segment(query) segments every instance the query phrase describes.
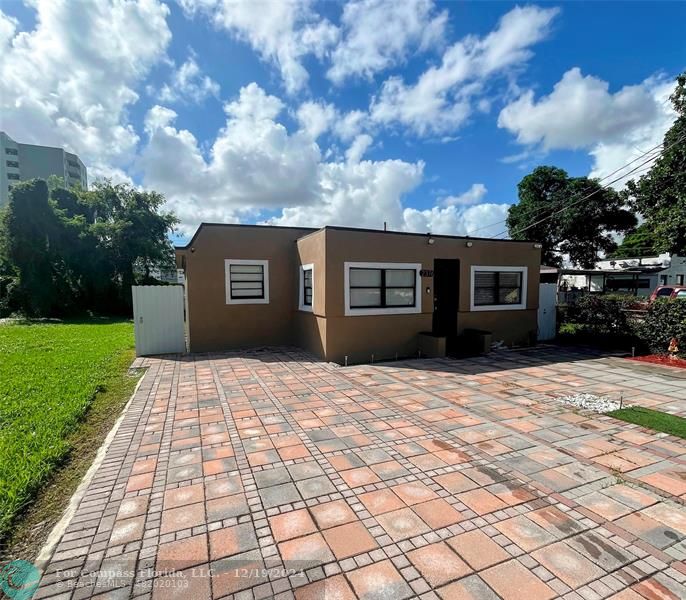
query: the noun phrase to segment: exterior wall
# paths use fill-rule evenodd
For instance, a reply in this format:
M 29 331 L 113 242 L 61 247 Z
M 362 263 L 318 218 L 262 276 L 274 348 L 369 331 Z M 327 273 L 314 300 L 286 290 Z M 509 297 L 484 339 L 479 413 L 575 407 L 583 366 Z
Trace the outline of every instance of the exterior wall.
M 469 248 L 465 239 L 434 236 L 431 246 L 426 236 L 329 228 L 317 231 L 294 228 L 204 225 L 186 248 L 177 252 L 177 266 L 185 269 L 188 309 L 190 351 L 217 351 L 269 345 L 297 345 L 327 360 L 343 363 L 347 355 L 350 364 L 401 356 L 415 356 L 418 349 L 418 333 L 432 330 L 433 312 L 433 278 L 421 278 L 420 311 L 414 314 L 345 315 L 344 262 L 419 263 L 423 269 L 433 270 L 436 257 L 460 259 L 458 334 L 468 327 L 493 331 L 493 338 L 509 344 L 531 342 L 537 328 L 540 251 L 531 243 L 472 239 Z M 470 310 L 471 266 L 527 267 L 526 308 L 521 310 Z M 226 304 L 224 263 L 225 259 L 269 260 L 269 304 Z M 299 309 L 300 267 L 313 264 L 314 291 L 312 311 Z
M 9 198 L 9 187 L 20 181 L 39 178 L 47 180 L 50 176 L 55 175 L 62 178 L 67 186 L 72 187 L 79 184 L 83 189 L 87 189 L 87 169 L 77 155 L 66 152 L 61 148 L 57 148 L 28 144 L 17 143 L 4 132 L 0 132 L 0 206 L 6 204 Z M 20 180 L 8 180 L 8 173 L 20 175 Z M 18 154 L 7 155 L 6 148 L 18 150 Z M 19 162 L 19 167 L 8 167 L 7 161 Z
M 435 258 L 451 258 L 460 260 L 458 334 L 466 328 L 488 329 L 493 332 L 493 339 L 508 343 L 528 343 L 536 333 L 540 260 L 540 249 L 535 249 L 533 243 L 472 239 L 472 247 L 467 247 L 465 239 L 433 236 L 434 244 L 428 244 L 428 236 L 407 235 L 388 232 L 376 232 L 327 229 L 326 260 L 327 343 L 326 359 L 341 363 L 347 354 L 349 362 L 369 361 L 374 353 L 375 360 L 400 355 L 414 355 L 417 351 L 417 334 L 432 329 L 433 311 L 433 278 L 422 278 L 421 313 L 415 314 L 355 316 L 345 316 L 344 262 L 394 262 L 421 263 L 423 269 L 433 269 Z M 523 266 L 528 268 L 526 310 L 505 310 L 470 312 L 471 270 L 471 266 Z
M 656 277 L 656 285 L 660 285 L 662 280 L 662 276 L 667 276 L 666 284 L 678 285 L 678 275 L 682 276 L 684 281 L 683 285 L 686 285 L 686 257 L 674 255 L 671 258 L 670 266 L 657 274 L 661 277 Z M 649 291 L 651 292 L 656 288 L 654 287 Z
M 326 306 L 326 281 L 327 277 L 325 257 L 326 253 L 326 230 L 320 230 L 303 237 L 296 242 L 297 265 L 293 276 L 298 286 L 300 285 L 299 269 L 303 265 L 313 265 L 313 291 L 312 312 L 299 310 L 296 302 L 296 309 L 294 339 L 296 344 L 304 349 L 322 357 L 326 356 L 327 331 Z
M 271 345 L 291 345 L 294 341 L 294 329 L 298 321 L 293 318 L 297 305 L 297 284 L 298 264 L 295 240 L 312 230 L 289 228 L 255 227 L 239 226 L 235 227 L 203 225 L 192 241 L 189 248 L 184 250 L 188 308 L 189 344 L 192 352 L 226 350 Z M 269 304 L 226 304 L 225 259 L 269 260 Z

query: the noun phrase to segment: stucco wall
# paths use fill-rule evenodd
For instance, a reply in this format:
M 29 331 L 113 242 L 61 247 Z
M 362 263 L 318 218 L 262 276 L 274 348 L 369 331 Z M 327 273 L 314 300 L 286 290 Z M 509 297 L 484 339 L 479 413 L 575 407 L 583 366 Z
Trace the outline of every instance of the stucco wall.
M 470 240 L 473 246 L 467 247 L 466 240 L 433 236 L 434 244 L 428 244 L 428 237 L 388 233 L 328 229 L 326 248 L 327 278 L 327 333 L 326 358 L 341 363 L 345 355 L 353 362 L 369 361 L 372 353 L 376 359 L 415 354 L 417 350 L 417 333 L 431 330 L 433 311 L 433 279 L 429 277 L 422 278 L 421 293 L 421 313 L 404 315 L 345 316 L 344 262 L 396 262 L 421 263 L 423 269 L 433 270 L 435 258 L 460 259 L 458 334 L 468 327 L 492 330 L 494 340 L 503 340 L 508 344 L 529 342 L 537 330 L 537 319 L 540 253 L 533 243 L 519 243 L 489 240 Z M 528 268 L 526 310 L 503 310 L 470 312 L 470 291 L 471 269 L 472 265 L 483 266 L 524 266 Z
M 246 227 L 204 226 L 185 252 L 190 348 L 192 352 L 236 349 L 268 345 L 289 345 L 294 343 L 294 312 L 297 308 L 298 260 L 295 248 L 297 239 L 310 231 L 302 229 Z M 269 276 L 270 304 L 226 304 L 225 259 L 269 260 Z

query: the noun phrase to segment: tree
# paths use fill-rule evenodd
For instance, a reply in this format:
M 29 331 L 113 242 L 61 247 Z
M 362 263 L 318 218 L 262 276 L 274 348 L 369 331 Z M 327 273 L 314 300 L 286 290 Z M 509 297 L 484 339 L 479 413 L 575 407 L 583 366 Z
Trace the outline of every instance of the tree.
M 637 211 L 645 217 L 647 225 L 654 235 L 656 248 L 661 251 L 667 251 L 674 254 L 686 255 L 686 71 L 677 77 L 677 85 L 670 99 L 678 117 L 664 137 L 662 154 L 655 162 L 647 173 L 635 181 L 628 182 L 625 194 Z
M 550 166 L 540 166 L 522 179 L 518 185 L 519 202 L 508 210 L 507 224 L 510 237 L 516 240 L 534 240 L 543 244 L 542 263 L 560 267 L 563 254 L 568 254 L 572 262 L 586 268 L 592 268 L 599 257 L 599 252 L 610 253 L 618 247 L 611 233 L 629 231 L 637 225 L 636 217 L 623 207 L 622 197 L 613 189 L 602 187 L 596 180 L 585 177 L 571 177 L 562 169 Z M 579 200 L 590 195 L 586 200 Z
M 609 254 L 608 258 L 616 259 L 647 256 L 655 255 L 659 253 L 654 234 L 649 224 L 643 223 L 634 230 L 628 233 L 616 250 Z
M 61 315 L 89 310 L 104 313 L 131 313 L 131 284 L 148 279 L 153 269 L 174 266 L 174 250 L 169 236 L 178 220 L 173 214 L 160 212 L 164 199 L 159 193 L 141 191 L 127 185 L 114 185 L 108 181 L 98 184 L 90 191 L 64 189 L 59 181 L 32 180 L 14 187 L 9 204 L 2 212 L 0 227 L 0 309 L 4 314 L 18 309 L 30 316 Z
M 30 316 L 44 316 L 50 314 L 57 296 L 55 288 L 55 262 L 56 253 L 55 244 L 59 228 L 58 220 L 49 202 L 48 188 L 46 182 L 41 180 L 31 180 L 14 186 L 7 206 L 3 214 L 3 260 L 13 266 L 18 280 L 17 292 L 21 300 L 25 312 Z

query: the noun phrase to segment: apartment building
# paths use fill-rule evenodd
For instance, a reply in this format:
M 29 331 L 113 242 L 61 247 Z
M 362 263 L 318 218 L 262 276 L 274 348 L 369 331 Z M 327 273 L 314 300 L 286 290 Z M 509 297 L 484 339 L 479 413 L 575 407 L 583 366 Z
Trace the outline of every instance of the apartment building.
M 190 352 L 214 351 L 281 345 L 297 345 L 327 360 L 342 363 L 366 362 L 399 356 L 416 356 L 427 338 L 444 339 L 447 348 L 460 342 L 459 336 L 468 330 L 484 330 L 492 333 L 492 340 L 512 344 L 526 344 L 536 342 L 541 245 L 533 242 L 486 239 L 336 227 L 317 229 L 242 225 L 202 224 L 186 246 L 177 249 L 177 266 L 185 271 L 188 337 Z
M 61 148 L 19 143 L 14 140 L 4 132 L 0 132 L 0 207 L 8 202 L 11 187 L 21 181 L 37 178 L 46 179 L 53 175 L 61 177 L 69 187 L 79 186 L 87 189 L 87 168 L 76 154 L 70 153 Z

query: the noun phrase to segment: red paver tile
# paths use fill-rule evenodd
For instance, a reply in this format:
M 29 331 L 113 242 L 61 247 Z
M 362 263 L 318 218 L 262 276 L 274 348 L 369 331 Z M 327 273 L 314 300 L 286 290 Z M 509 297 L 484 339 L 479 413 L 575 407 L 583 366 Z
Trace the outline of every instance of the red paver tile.
M 323 533 L 324 538 L 338 560 L 348 558 L 374 549 L 379 546 L 363 524 L 358 522 L 350 523 L 325 530 Z
M 381 600 L 385 599 L 402 600 L 413 595 L 412 589 L 408 585 L 397 570 L 388 559 L 380 562 L 349 572 L 348 577 L 358 597 L 365 600 Z
M 332 467 L 338 471 L 341 471 L 361 466 L 361 461 L 353 454 L 346 454 L 340 455 L 331 456 L 327 458 Z
M 193 485 L 180 487 L 166 491 L 164 497 L 164 508 L 173 508 L 204 501 L 204 489 L 202 484 L 195 484 Z
M 156 567 L 156 571 L 178 571 L 208 562 L 208 541 L 206 533 L 188 538 L 160 545 L 157 556 Z
M 480 577 L 504 600 L 521 600 L 525 598 L 540 600 L 547 600 L 557 595 L 553 590 L 515 559 L 493 567 L 480 573 Z
M 394 486 L 391 488 L 396 495 L 407 504 L 411 505 L 424 502 L 438 498 L 438 495 L 426 485 L 421 482 L 411 482 Z
M 408 552 L 407 557 L 427 581 L 434 587 L 442 585 L 466 575 L 471 572 L 470 567 L 463 561 L 443 542 L 439 542 Z
M 298 509 L 300 510 L 291 511 L 268 518 L 275 541 L 279 542 L 302 536 L 318 530 L 307 509 Z
M 592 492 L 592 493 L 582 497 L 577 500 L 579 504 L 585 508 L 610 521 L 617 519 L 631 512 L 632 509 L 623 504 L 612 499 L 602 492 Z
M 499 600 L 498 596 L 494 593 L 478 575 L 473 575 L 447 585 L 437 590 L 440 597 L 444 600 Z
M 527 552 L 534 550 L 550 543 L 554 542 L 556 538 L 550 533 L 523 515 L 521 515 L 493 524 L 496 528 L 518 546 Z
M 233 459 L 222 458 L 203 462 L 203 471 L 205 476 L 216 475 L 237 470 Z
M 305 446 L 301 444 L 284 447 L 279 449 L 278 448 L 278 453 L 283 461 L 309 457 L 312 456 Z
M 382 527 L 394 541 L 410 538 L 427 532 L 431 529 L 409 508 L 402 509 L 378 515 L 376 519 Z
M 343 499 L 310 507 L 312 514 L 320 529 L 325 529 L 345 524 L 357 520 L 356 515 Z
M 381 490 L 360 494 L 358 498 L 372 515 L 376 515 L 402 508 L 406 505 L 389 489 L 383 489 Z
M 334 557 L 324 539 L 320 533 L 316 533 L 281 543 L 278 545 L 279 552 L 284 562 L 293 561 L 301 567 L 312 567 L 332 561 Z
M 480 530 L 473 530 L 446 540 L 447 543 L 475 570 L 479 571 L 510 558 L 509 554 L 488 536 Z
M 457 496 L 458 499 L 479 515 L 482 515 L 508 507 L 505 503 L 495 496 L 484 489 L 476 489 L 462 493 Z
M 119 510 L 117 514 L 117 519 L 124 519 L 142 515 L 147 511 L 150 496 L 144 495 L 143 496 L 139 496 L 122 500 Z
M 443 499 L 439 498 L 423 503 L 414 505 L 413 509 L 421 518 L 426 523 L 433 529 L 438 529 L 452 525 L 459 522 L 463 519 L 460 512 Z
M 243 487 L 239 475 L 235 474 L 227 477 L 209 481 L 205 483 L 205 493 L 207 500 L 217 498 L 224 496 L 236 494 L 243 491 Z
M 558 542 L 533 553 L 531 556 L 574 590 L 588 583 L 605 575 L 604 571 L 563 542 Z
M 139 491 L 145 489 L 152 487 L 153 482 L 154 478 L 154 473 L 148 473 L 144 474 L 134 475 L 129 477 L 126 489 L 127 492 Z
M 380 478 L 368 467 L 361 467 L 341 472 L 340 475 L 349 486 L 353 488 L 380 482 Z
M 123 545 L 133 541 L 141 539 L 143 536 L 145 521 L 145 516 L 140 516 L 115 522 L 110 538 L 110 546 L 116 546 Z
M 157 458 L 148 458 L 150 459 L 140 460 L 134 462 L 131 473 L 133 475 L 135 475 L 152 472 L 156 469 L 157 463 Z
M 214 560 L 243 553 L 258 547 L 258 543 L 252 523 L 246 523 L 211 531 L 209 535 L 210 549 L 210 558 Z
M 314 583 L 307 585 L 296 590 L 295 595 L 296 600 L 356 600 L 356 596 L 343 575 L 336 575 Z
M 205 523 L 205 512 L 203 502 L 162 511 L 161 532 L 162 534 L 194 527 Z
M 453 494 L 464 492 L 475 488 L 479 486 L 471 479 L 459 472 L 453 472 L 434 477 L 434 481 L 440 485 L 449 492 Z
M 154 581 L 152 593 L 153 600 L 209 600 L 212 598 L 210 577 L 206 575 L 200 577 L 192 568 L 191 570 L 178 572 L 171 575 L 158 578 Z

